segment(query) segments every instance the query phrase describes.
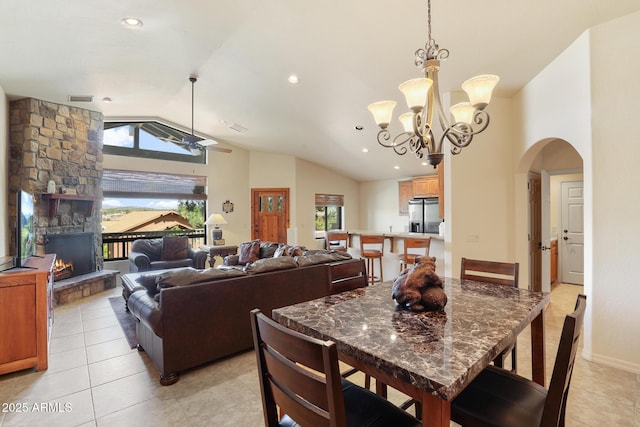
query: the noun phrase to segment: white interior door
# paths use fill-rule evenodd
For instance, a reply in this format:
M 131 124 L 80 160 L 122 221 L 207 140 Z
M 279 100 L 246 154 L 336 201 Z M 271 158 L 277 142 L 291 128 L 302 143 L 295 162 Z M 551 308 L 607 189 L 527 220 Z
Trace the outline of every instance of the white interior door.
M 566 181 L 561 183 L 561 230 L 559 238 L 561 271 L 562 271 L 561 281 L 566 283 L 583 284 L 584 266 L 584 233 L 583 210 L 583 180 L 578 181 Z

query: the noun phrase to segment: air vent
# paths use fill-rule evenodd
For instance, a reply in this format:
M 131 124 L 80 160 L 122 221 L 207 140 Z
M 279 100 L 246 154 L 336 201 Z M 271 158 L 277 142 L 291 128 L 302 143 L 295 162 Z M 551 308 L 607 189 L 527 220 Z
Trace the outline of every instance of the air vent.
M 229 128 L 237 132 L 243 133 L 244 132 L 248 130 L 248 129 L 236 123 L 232 123 L 228 125 L 228 129 Z
M 71 102 L 92 102 L 93 100 L 93 96 L 85 95 L 84 96 L 78 95 L 69 95 L 68 97 L 68 101 Z

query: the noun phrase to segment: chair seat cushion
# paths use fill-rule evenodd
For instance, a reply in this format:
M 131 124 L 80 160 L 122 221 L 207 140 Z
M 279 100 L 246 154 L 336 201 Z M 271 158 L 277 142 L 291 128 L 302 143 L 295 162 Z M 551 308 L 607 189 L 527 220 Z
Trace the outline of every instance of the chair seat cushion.
M 345 404 L 345 409 L 348 427 L 397 427 L 420 426 L 421 424 L 418 420 L 403 410 L 397 407 L 381 397 L 344 379 L 342 381 L 342 387 Z M 286 415 L 279 422 L 280 427 L 301 427 L 293 420 Z
M 452 402 L 452 420 L 462 424 L 465 419 L 473 419 L 479 421 L 487 426 L 524 427 L 539 427 L 547 394 L 547 389 L 527 379 L 502 369 L 491 366 L 487 366 L 473 382 Z
M 365 249 L 362 253 L 363 256 L 369 258 L 378 258 L 382 257 L 382 255 L 381 251 L 377 250 Z

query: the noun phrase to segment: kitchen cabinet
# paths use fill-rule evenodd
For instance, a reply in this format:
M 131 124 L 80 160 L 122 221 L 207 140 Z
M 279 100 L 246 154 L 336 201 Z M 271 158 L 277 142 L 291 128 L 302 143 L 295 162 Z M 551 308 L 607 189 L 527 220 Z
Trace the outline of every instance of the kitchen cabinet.
M 53 320 L 53 265 L 55 261 L 55 254 L 51 254 L 40 257 L 31 257 L 26 264 L 27 268 L 22 268 L 5 272 L 0 274 L 0 375 L 11 372 L 36 367 L 38 371 L 48 369 L 48 347 L 50 330 Z
M 399 215 L 404 216 L 408 216 L 408 203 L 413 197 L 413 184 L 411 180 L 404 181 L 398 181 L 399 199 Z
M 557 281 L 558 261 L 558 244 L 557 240 L 552 240 L 550 244 L 550 282 L 553 283 Z
M 412 181 L 413 189 L 413 197 L 417 198 L 424 197 L 439 197 L 439 182 L 437 174 L 432 176 L 427 176 L 414 178 Z

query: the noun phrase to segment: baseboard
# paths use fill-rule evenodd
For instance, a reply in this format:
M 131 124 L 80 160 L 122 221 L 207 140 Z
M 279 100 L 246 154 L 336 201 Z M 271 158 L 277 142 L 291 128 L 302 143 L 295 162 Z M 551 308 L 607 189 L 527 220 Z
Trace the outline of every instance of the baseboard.
M 636 374 L 640 375 L 640 364 L 633 363 L 626 361 L 606 356 L 591 353 L 588 358 L 584 353 L 583 356 L 587 360 L 607 366 L 615 368 Z

